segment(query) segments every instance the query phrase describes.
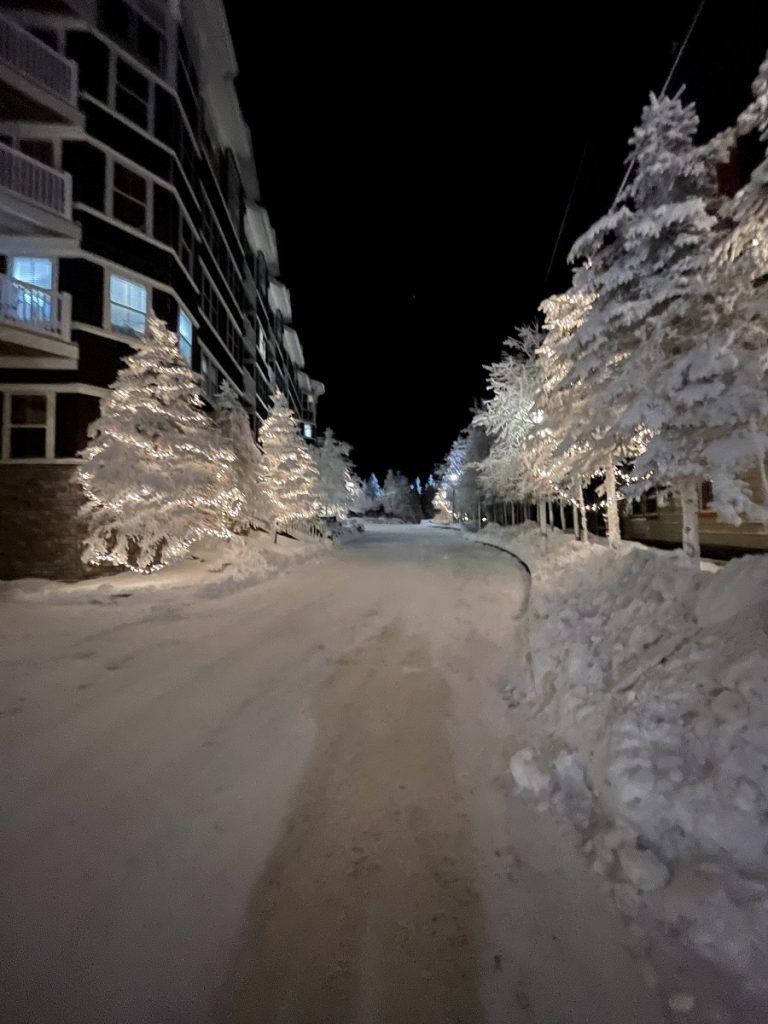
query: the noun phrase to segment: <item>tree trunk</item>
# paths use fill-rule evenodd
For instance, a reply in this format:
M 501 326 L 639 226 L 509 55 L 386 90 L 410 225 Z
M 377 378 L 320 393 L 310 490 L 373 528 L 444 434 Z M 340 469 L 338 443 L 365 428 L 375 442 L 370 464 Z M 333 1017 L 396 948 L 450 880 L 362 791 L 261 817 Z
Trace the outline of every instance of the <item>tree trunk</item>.
M 579 511 L 581 518 L 581 540 L 587 543 L 589 542 L 589 535 L 587 519 L 587 514 L 584 496 L 583 479 L 580 475 L 577 479 L 579 502 Z
M 539 499 L 537 505 L 537 515 L 540 533 L 545 536 L 547 531 L 547 514 L 546 503 L 544 499 Z
M 550 529 L 554 529 L 553 510 L 553 505 L 551 500 L 547 498 L 546 507 L 547 521 Z
M 764 509 L 768 509 L 768 478 L 766 475 L 766 470 L 764 454 L 757 440 L 757 427 L 754 417 L 750 422 L 750 428 L 754 439 L 756 452 L 756 458 L 760 491 L 760 503 Z M 765 523 L 763 528 L 765 529 Z
M 699 520 L 699 500 L 698 487 L 695 480 L 687 480 L 680 487 L 683 520 L 682 529 L 682 537 L 683 549 L 686 555 L 697 563 L 700 559 Z
M 607 534 L 610 547 L 616 549 L 620 546 L 621 539 L 620 524 L 618 510 L 615 469 L 611 464 L 606 470 L 605 475 L 606 509 Z

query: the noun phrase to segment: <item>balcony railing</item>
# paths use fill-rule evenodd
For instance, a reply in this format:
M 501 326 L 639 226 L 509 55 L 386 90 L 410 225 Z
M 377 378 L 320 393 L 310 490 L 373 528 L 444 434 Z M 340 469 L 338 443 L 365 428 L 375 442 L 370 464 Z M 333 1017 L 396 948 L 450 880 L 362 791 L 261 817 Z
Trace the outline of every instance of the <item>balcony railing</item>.
M 0 15 L 0 62 L 5 63 L 35 84 L 74 106 L 77 99 L 77 65 L 71 60 L 64 57 L 7 17 Z
M 69 174 L 50 167 L 0 142 L 0 188 L 6 188 L 29 201 L 63 217 L 71 220 L 71 178 Z
M 64 293 L 58 293 L 15 281 L 5 274 L 0 274 L 0 323 L 23 329 L 54 336 L 66 341 L 70 341 L 71 313 L 71 295 Z

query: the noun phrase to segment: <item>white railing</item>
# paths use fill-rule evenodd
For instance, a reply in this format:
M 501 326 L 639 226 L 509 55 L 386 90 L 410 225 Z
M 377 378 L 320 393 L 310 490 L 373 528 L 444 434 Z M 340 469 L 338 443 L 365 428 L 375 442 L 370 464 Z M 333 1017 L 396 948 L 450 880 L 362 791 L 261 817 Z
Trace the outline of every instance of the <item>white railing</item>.
M 6 188 L 31 202 L 71 220 L 71 175 L 50 167 L 0 142 L 0 188 Z
M 62 56 L 9 18 L 0 14 L 0 61 L 10 66 L 13 70 L 74 106 L 77 99 L 77 66 L 74 61 Z
M 0 322 L 33 331 L 52 335 L 70 341 L 71 313 L 71 296 L 66 293 L 58 293 L 15 281 L 5 274 L 0 274 Z

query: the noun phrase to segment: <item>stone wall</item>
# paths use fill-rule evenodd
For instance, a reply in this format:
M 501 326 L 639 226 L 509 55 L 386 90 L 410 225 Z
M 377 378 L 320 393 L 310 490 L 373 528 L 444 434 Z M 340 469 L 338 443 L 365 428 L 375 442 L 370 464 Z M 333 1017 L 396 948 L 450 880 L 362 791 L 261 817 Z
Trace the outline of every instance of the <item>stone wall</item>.
M 0 579 L 34 576 L 65 580 L 79 579 L 89 574 L 81 559 L 83 528 L 76 514 L 83 500 L 82 491 L 71 479 L 75 468 L 72 464 L 5 464 L 0 465 Z

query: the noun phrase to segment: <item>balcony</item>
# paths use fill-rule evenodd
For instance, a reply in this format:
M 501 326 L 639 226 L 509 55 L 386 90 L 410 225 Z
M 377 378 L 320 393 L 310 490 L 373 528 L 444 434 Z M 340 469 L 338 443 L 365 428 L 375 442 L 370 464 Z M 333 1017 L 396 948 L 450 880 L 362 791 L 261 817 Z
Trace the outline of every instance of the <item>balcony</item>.
M 50 167 L 0 142 L 0 234 L 25 235 L 32 234 L 61 235 L 72 238 L 79 237 L 79 226 L 72 222 L 72 182 L 69 174 Z
M 77 65 L 38 39 L 7 16 L 0 14 L 0 120 L 14 120 L 54 122 L 83 125 L 83 116 L 77 109 L 78 81 Z
M 58 293 L 14 281 L 8 275 L 0 274 L 0 368 L 77 369 L 79 347 L 71 339 L 71 297 L 65 293 Z

